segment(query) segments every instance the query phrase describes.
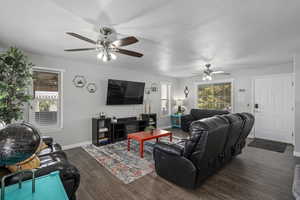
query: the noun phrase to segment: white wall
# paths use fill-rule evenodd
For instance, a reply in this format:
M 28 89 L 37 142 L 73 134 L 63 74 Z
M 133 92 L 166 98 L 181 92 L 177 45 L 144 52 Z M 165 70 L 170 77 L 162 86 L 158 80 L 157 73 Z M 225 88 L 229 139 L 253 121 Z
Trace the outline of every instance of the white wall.
M 253 77 L 258 76 L 275 74 L 286 73 L 293 73 L 293 63 L 288 64 L 275 66 L 273 67 L 269 67 L 239 70 L 232 72 L 230 76 L 222 76 L 218 75 L 214 77 L 214 80 L 228 80 L 233 79 L 233 87 L 234 95 L 233 104 L 234 112 L 251 112 L 252 94 L 252 83 Z M 195 98 L 196 82 L 203 82 L 201 77 L 190 77 L 186 78 L 179 79 L 179 87 L 176 94 L 175 93 L 175 98 L 184 98 L 184 94 L 183 91 L 185 86 L 188 86 L 190 92 L 188 98 L 185 99 L 185 104 L 189 110 L 195 107 L 195 102 L 196 96 Z M 245 92 L 239 92 L 240 89 L 245 89 Z
M 78 61 L 70 61 L 63 58 L 45 56 L 28 54 L 30 61 L 38 67 L 55 68 L 65 70 L 63 78 L 63 128 L 61 131 L 46 133 L 43 135 L 49 135 L 54 137 L 56 141 L 64 145 L 68 145 L 90 141 L 92 133 L 91 126 L 91 118 L 97 115 L 101 111 L 105 112 L 110 117 L 114 116 L 119 117 L 137 116 L 141 113 L 143 113 L 144 105 L 116 106 L 106 106 L 107 79 L 114 79 L 138 81 L 146 82 L 146 87 L 152 83 L 169 82 L 176 86 L 176 79 L 157 75 L 153 75 L 146 73 L 117 68 L 113 67 L 113 61 L 109 64 L 96 63 L 96 58 L 95 60 L 95 64 L 90 64 Z M 85 88 L 77 88 L 74 86 L 72 81 L 75 75 L 82 75 L 86 77 L 87 81 L 96 83 L 98 88 L 97 92 L 93 94 L 89 93 Z M 151 103 L 153 112 L 158 113 L 159 120 L 158 121 L 159 127 L 165 127 L 170 125 L 170 120 L 168 117 L 164 118 L 159 117 L 160 103 L 160 91 L 149 96 Z
M 295 54 L 294 61 L 295 81 L 295 141 L 294 154 L 299 157 L 300 157 L 300 122 L 299 124 L 300 118 L 300 53 L 296 55 Z
M 272 67 L 266 67 L 240 70 L 232 72 L 230 76 L 217 76 L 213 79 L 218 80 L 224 80 L 233 79 L 233 106 L 234 112 L 251 112 L 251 114 L 253 110 L 252 101 L 253 97 L 252 96 L 252 83 L 253 77 L 258 76 L 275 74 L 286 73 L 293 73 L 293 63 L 288 64 L 280 65 Z M 184 98 L 184 94 L 183 91 L 185 86 L 188 86 L 190 92 L 188 98 L 185 99 L 185 105 L 188 109 L 186 113 L 188 113 L 191 108 L 195 108 L 196 96 L 196 82 L 203 82 L 201 77 L 191 77 L 189 78 L 184 78 L 179 80 L 179 87 L 175 96 L 175 98 Z M 240 92 L 239 89 L 245 89 L 245 92 Z

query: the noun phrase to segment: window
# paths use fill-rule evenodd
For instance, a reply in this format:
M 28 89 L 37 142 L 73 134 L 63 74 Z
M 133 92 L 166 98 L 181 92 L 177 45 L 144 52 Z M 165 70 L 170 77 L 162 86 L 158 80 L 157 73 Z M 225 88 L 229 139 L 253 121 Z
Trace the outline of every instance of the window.
M 201 109 L 209 109 L 226 110 L 231 111 L 232 107 L 232 83 L 230 82 L 225 82 L 221 83 L 203 84 L 199 84 L 197 88 L 197 107 Z
M 62 127 L 61 118 L 61 110 L 62 112 L 61 105 L 61 72 L 57 71 L 50 71 L 34 70 L 33 75 L 33 95 L 34 99 L 32 103 L 30 117 L 30 121 L 41 129 L 57 129 Z
M 171 85 L 169 84 L 161 84 L 161 115 L 163 116 L 170 115 L 171 113 Z

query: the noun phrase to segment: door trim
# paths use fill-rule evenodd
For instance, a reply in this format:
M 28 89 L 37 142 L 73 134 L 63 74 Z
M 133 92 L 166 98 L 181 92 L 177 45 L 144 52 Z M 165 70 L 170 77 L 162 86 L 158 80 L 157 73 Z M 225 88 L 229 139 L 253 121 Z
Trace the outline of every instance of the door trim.
M 292 117 L 291 116 L 292 122 L 292 133 L 293 131 L 292 140 L 292 144 L 295 145 L 295 73 L 283 73 L 281 74 L 275 74 L 267 75 L 253 76 L 251 82 L 251 88 L 252 86 L 251 93 L 252 96 L 251 101 L 251 113 L 255 116 L 254 108 L 255 98 L 255 80 L 264 78 L 268 78 L 285 77 L 291 77 L 292 82 L 291 85 L 293 82 L 292 89 L 292 107 L 293 109 L 291 113 Z M 254 139 L 255 137 L 255 126 L 253 126 L 252 133 Z

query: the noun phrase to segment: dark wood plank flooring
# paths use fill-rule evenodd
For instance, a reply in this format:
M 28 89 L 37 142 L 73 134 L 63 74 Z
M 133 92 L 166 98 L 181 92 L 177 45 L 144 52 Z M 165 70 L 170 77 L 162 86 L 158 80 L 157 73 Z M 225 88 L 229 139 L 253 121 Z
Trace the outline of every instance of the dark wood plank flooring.
M 125 185 L 103 167 L 87 153 L 82 148 L 77 148 L 66 151 L 69 158 L 70 162 L 77 166 L 81 174 L 81 183 L 77 193 L 78 200 L 170 200 L 200 200 L 289 200 L 293 199 L 292 194 L 293 171 L 295 163 L 300 163 L 298 159 L 295 159 L 292 155 L 292 146 L 288 147 L 285 153 L 278 153 L 250 147 L 246 147 L 243 153 L 226 166 L 216 174 L 208 179 L 201 187 L 195 190 L 187 190 L 179 187 L 159 177 L 154 173 L 145 176 L 130 184 Z

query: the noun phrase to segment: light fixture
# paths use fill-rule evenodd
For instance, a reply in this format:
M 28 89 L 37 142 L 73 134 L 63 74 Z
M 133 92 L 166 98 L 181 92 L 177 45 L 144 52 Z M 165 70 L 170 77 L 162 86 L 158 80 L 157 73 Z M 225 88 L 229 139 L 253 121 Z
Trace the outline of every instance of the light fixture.
M 203 74 L 203 76 L 202 80 L 205 81 L 211 81 L 212 80 L 212 76 L 207 74 Z
M 106 62 L 110 59 L 109 58 L 107 54 L 104 54 L 102 58 L 103 63 L 104 62 Z
M 111 58 L 114 60 L 118 59 L 117 58 L 117 56 L 115 54 L 111 53 L 110 54 Z
M 186 85 L 184 90 L 185 98 L 188 98 L 189 90 L 187 86 Z
M 103 57 L 103 53 L 104 52 L 100 51 L 97 56 L 97 58 L 101 60 Z
M 112 60 L 116 60 L 117 58 L 117 56 L 113 53 L 108 50 L 103 49 L 98 51 L 100 52 L 97 54 L 97 57 L 98 59 L 104 61 L 102 62 L 106 62 Z

